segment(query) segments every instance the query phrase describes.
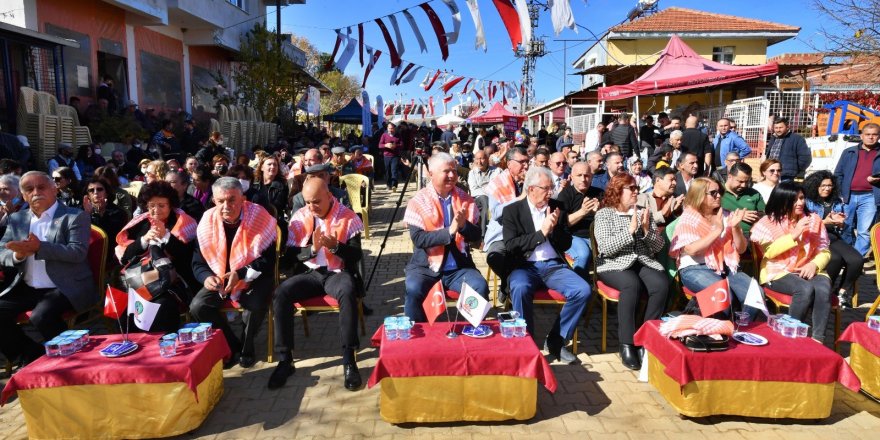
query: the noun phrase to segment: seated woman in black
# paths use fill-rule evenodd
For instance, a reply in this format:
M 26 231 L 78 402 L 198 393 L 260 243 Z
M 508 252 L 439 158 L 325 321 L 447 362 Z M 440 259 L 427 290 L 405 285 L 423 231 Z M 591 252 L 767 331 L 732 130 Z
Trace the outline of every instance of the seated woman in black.
M 177 278 L 166 291 L 153 292 L 154 297 L 150 301 L 161 305 L 148 331 L 170 332 L 179 329 L 179 317 L 181 310 L 187 308 L 194 294 L 202 286 L 195 280 L 191 265 L 197 229 L 197 222 L 179 208 L 179 199 L 177 191 L 167 182 L 158 180 L 145 185 L 138 195 L 138 204 L 143 214 L 138 215 L 128 223 L 116 237 L 116 256 L 123 265 L 134 267 L 145 259 L 152 257 L 149 251 L 157 247 L 161 254 L 169 258 L 175 270 Z

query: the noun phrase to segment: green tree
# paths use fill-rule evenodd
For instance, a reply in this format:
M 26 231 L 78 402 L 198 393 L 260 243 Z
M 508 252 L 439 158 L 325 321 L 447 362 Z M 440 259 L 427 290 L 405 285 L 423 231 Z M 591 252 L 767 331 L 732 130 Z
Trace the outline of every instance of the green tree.
M 253 107 L 262 114 L 264 121 L 274 121 L 282 108 L 296 102 L 300 94 L 304 91 L 307 84 L 297 73 L 294 63 L 284 51 L 279 49 L 275 34 L 270 32 L 262 25 L 258 24 L 242 38 L 237 65 L 233 73 L 238 92 L 243 98 L 245 104 Z
M 344 107 L 353 98 L 360 96 L 362 90 L 360 86 L 360 82 L 352 76 L 348 76 L 337 70 L 333 70 L 319 74 L 318 79 L 334 92 L 331 94 L 322 96 L 320 100 L 321 108 L 321 112 L 324 114 L 334 113 Z

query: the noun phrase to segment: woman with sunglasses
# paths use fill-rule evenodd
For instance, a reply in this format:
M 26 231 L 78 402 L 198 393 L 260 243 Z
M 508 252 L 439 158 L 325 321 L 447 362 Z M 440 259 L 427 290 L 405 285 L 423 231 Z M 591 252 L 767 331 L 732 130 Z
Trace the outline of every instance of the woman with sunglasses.
M 823 342 L 831 305 L 830 297 L 831 280 L 823 271 L 830 261 L 829 238 L 822 218 L 806 209 L 806 199 L 801 186 L 788 180 L 776 186 L 770 197 L 765 209 L 766 215 L 751 228 L 751 240 L 763 250 L 759 279 L 762 285 L 777 292 L 792 296 L 788 315 L 802 321 L 806 318 L 808 310 L 812 307 L 812 338 L 819 342 Z
M 804 188 L 807 210 L 822 218 L 829 237 L 830 261 L 826 267 L 826 271 L 830 277 L 832 286 L 836 284 L 837 278 L 843 277 L 838 288 L 838 298 L 842 308 L 848 307 L 852 298 L 850 293 L 855 289 L 855 284 L 863 271 L 864 258 L 853 246 L 845 242 L 842 238 L 847 220 L 845 213 L 847 206 L 841 198 L 837 182 L 832 173 L 824 170 L 812 173 L 804 180 Z
M 91 219 L 92 225 L 99 227 L 107 234 L 107 237 L 116 237 L 128 219 L 128 215 L 110 201 L 110 197 L 114 196 L 110 192 L 110 185 L 103 179 L 94 175 L 87 185 L 86 194 L 83 198 L 83 210 L 91 215 Z
M 769 159 L 762 162 L 759 169 L 763 179 L 753 185 L 753 189 L 757 190 L 761 195 L 765 203 L 768 203 L 769 198 L 772 191 L 779 183 L 781 175 L 782 165 L 777 159 Z
M 57 199 L 68 207 L 72 207 L 81 208 L 81 198 L 79 190 L 79 183 L 72 169 L 67 167 L 60 167 L 52 172 L 52 177 L 55 183 L 58 192 Z
M 692 292 L 697 293 L 726 277 L 731 292 L 743 303 L 753 278 L 739 271 L 740 256 L 747 248 L 748 242 L 740 225 L 747 210 L 740 209 L 728 212 L 721 208 L 722 186 L 716 181 L 703 176 L 694 180 L 685 196 L 683 214 L 679 217 L 670 246 L 669 255 L 676 258 L 681 281 L 683 286 Z M 750 307 L 748 311 L 753 317 L 756 310 Z
M 625 173 L 620 173 L 611 178 L 606 189 L 602 208 L 595 214 L 593 242 L 597 245 L 596 270 L 600 281 L 620 292 L 618 309 L 620 356 L 624 366 L 636 370 L 642 368 L 638 347 L 634 346 L 633 335 L 641 323 L 637 322 L 639 299 L 646 293 L 648 297 L 644 320 L 659 319 L 664 311 L 667 299 L 669 281 L 663 267 L 654 256 L 665 244 L 665 238 L 660 234 L 648 209 L 636 205 L 640 189 L 632 175 Z

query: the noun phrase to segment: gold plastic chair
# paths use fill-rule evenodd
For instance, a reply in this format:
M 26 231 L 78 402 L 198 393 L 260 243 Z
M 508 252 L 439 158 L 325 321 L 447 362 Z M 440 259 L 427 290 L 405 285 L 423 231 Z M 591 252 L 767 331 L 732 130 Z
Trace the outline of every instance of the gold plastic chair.
M 340 185 L 345 187 L 348 193 L 352 208 L 355 213 L 361 215 L 364 226 L 364 237 L 369 240 L 370 236 L 369 219 L 371 193 L 370 189 L 369 178 L 366 176 L 358 174 L 349 174 L 339 177 Z M 361 191 L 363 188 L 365 197 L 362 197 Z
M 880 223 L 873 225 L 870 231 L 871 243 L 871 247 L 874 257 L 877 274 L 875 274 L 875 278 L 878 288 L 880 288 L 880 236 Z M 867 321 L 869 317 L 873 315 L 880 305 L 880 294 L 872 304 L 867 313 L 865 320 Z M 853 296 L 853 306 L 857 306 L 857 292 Z

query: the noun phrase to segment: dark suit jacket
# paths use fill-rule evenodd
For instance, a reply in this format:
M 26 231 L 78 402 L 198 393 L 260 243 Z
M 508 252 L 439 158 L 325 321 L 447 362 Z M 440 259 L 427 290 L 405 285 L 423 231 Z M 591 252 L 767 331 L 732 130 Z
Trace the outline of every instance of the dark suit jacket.
M 92 276 L 92 271 L 87 261 L 90 232 L 90 216 L 82 210 L 65 206 L 59 202 L 52 221 L 46 235 L 46 240 L 41 242 L 40 248 L 34 257 L 45 262 L 48 276 L 79 313 L 95 305 L 100 298 Z M 0 265 L 17 269 L 18 273 L 8 287 L 0 295 L 5 295 L 24 278 L 24 262 L 18 263 L 14 262 L 14 253 L 5 246 L 7 242 L 25 240 L 29 235 L 32 212 L 28 209 L 11 214 L 6 231 L 0 243 Z M 116 237 L 107 237 L 111 240 Z
M 673 195 L 676 197 L 686 194 L 688 189 L 687 189 L 684 181 L 682 175 L 681 171 L 676 172 L 676 187 Z
M 568 222 L 567 215 L 561 203 L 553 199 L 549 199 L 549 206 L 551 210 L 560 208 L 560 215 L 557 223 L 549 237 L 545 237 L 541 231 L 535 229 L 526 197 L 505 207 L 502 216 L 503 239 L 507 251 L 516 268 L 524 265 L 536 247 L 548 240 L 560 258 L 564 261 L 564 252 L 571 247 L 572 236 L 567 226 Z

